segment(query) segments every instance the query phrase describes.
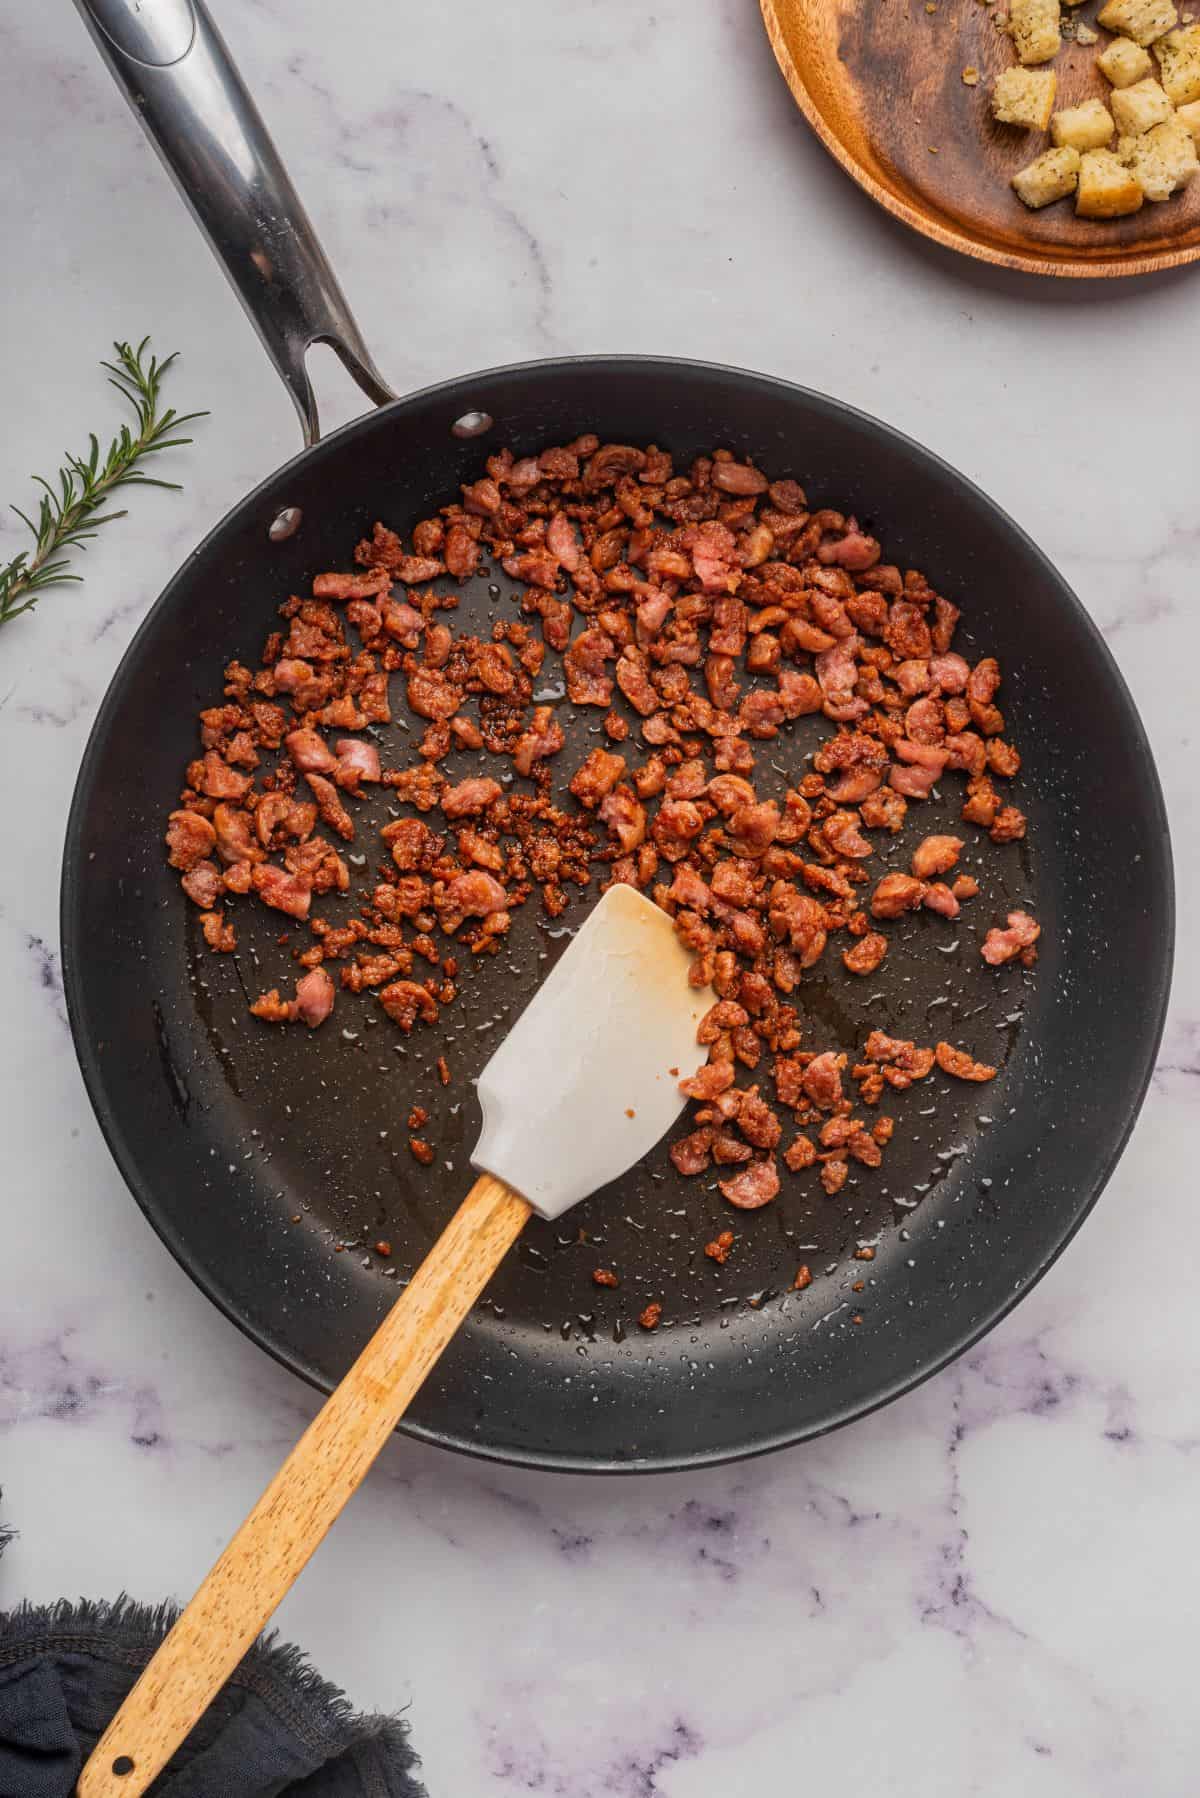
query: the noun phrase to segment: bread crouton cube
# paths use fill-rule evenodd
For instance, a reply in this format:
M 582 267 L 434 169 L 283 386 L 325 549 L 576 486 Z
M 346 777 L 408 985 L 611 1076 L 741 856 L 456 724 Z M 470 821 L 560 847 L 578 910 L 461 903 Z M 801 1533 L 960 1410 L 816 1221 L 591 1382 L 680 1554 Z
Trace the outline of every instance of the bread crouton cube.
M 1187 128 L 1191 134 L 1195 143 L 1200 149 L 1200 100 L 1179 107 L 1176 114 L 1177 120 Z
M 1025 65 L 1039 64 L 1054 59 L 1061 45 L 1059 0 L 1011 0 L 1009 11 L 1009 24 L 1011 36 L 1020 62 Z
M 1122 216 L 1139 211 L 1145 198 L 1140 184 L 1112 151 L 1103 148 L 1086 152 L 1081 156 L 1076 197 L 1076 211 L 1079 216 L 1103 219 Z
M 1092 98 L 1078 106 L 1057 111 L 1051 119 L 1050 132 L 1053 143 L 1057 146 L 1067 146 L 1082 151 L 1107 146 L 1114 136 L 1114 121 L 1101 99 Z
M 1154 75 L 1154 65 L 1150 60 L 1150 52 L 1127 37 L 1117 37 L 1096 59 L 1096 66 L 1102 75 L 1107 75 L 1114 87 L 1132 87 L 1135 81 L 1144 81 L 1148 75 Z
M 1108 30 L 1133 39 L 1135 43 L 1146 47 L 1177 24 L 1178 18 L 1174 0 L 1109 0 L 1097 16 L 1097 22 Z
M 994 84 L 991 103 L 993 116 L 998 122 L 1038 130 L 1045 130 L 1052 114 L 1057 85 L 1055 72 L 1051 70 L 1034 70 L 1012 67 L 1001 72 Z
M 1113 91 L 1110 97 L 1112 115 L 1119 133 L 1126 136 L 1139 135 L 1162 123 L 1170 117 L 1173 109 L 1167 96 L 1157 81 L 1149 78 L 1129 87 Z
M 1147 199 L 1158 202 L 1164 201 L 1193 178 L 1200 167 L 1196 144 L 1186 123 L 1174 117 L 1146 133 L 1118 140 L 1117 157 L 1129 170 Z
M 1038 209 L 1075 191 L 1081 159 L 1078 150 L 1069 146 L 1048 150 L 1012 177 L 1011 185 L 1025 205 L 1032 209 Z
M 1171 102 L 1177 107 L 1200 99 L 1200 23 L 1170 31 L 1154 45 L 1154 52 L 1160 64 L 1162 86 Z

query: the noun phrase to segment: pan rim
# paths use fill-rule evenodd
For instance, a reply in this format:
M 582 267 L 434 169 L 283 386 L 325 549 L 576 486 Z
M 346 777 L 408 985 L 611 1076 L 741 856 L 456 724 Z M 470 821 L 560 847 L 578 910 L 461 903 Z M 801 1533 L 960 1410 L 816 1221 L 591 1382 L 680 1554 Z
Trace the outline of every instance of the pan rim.
M 781 377 L 727 364 L 670 356 L 590 354 L 503 364 L 432 384 L 353 419 L 269 473 L 218 520 L 172 575 L 133 635 L 100 702 L 78 769 L 64 837 L 59 916 L 64 994 L 75 1051 L 90 1103 L 109 1151 L 144 1217 L 189 1278 L 245 1336 L 320 1393 L 330 1393 L 334 1384 L 298 1354 L 239 1311 L 208 1266 L 195 1263 L 138 1166 L 138 1157 L 107 1099 L 101 1059 L 86 1038 L 82 989 L 80 841 L 101 746 L 141 657 L 142 642 L 170 603 L 185 575 L 239 516 L 262 501 L 277 482 L 298 466 L 335 454 L 382 416 L 436 402 L 476 383 L 529 376 L 549 377 L 613 367 L 642 373 L 701 375 L 738 384 L 751 382 L 857 424 L 923 463 L 931 476 L 973 496 L 1045 571 L 1057 594 L 1100 652 L 1128 724 L 1155 841 L 1161 845 L 1161 875 L 1147 891 L 1161 913 L 1156 955 L 1148 974 L 1140 1063 L 1135 1065 L 1126 1123 L 1109 1156 L 1069 1210 L 1053 1248 L 970 1328 L 957 1334 L 927 1364 L 898 1375 L 865 1400 L 849 1400 L 826 1416 L 734 1444 L 641 1458 L 617 1459 L 511 1448 L 402 1419 L 398 1431 L 417 1440 L 485 1461 L 561 1473 L 618 1474 L 684 1471 L 752 1458 L 819 1438 L 893 1403 L 968 1352 L 1021 1302 L 1051 1268 L 1093 1209 L 1125 1151 L 1152 1079 L 1166 1018 L 1173 968 L 1176 918 L 1174 869 L 1166 804 L 1147 733 L 1127 683 L 1101 631 L 1065 578 L 1023 528 L 977 484 L 927 446 L 858 407 Z

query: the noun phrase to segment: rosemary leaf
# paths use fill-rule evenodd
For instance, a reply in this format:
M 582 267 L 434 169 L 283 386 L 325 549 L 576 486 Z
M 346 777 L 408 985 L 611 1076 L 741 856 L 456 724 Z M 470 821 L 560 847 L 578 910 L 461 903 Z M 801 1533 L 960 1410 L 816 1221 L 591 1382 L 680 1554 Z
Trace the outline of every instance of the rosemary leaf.
M 30 610 L 48 588 L 79 582 L 80 576 L 69 571 L 68 551 L 86 546 L 102 526 L 126 515 L 124 509 L 104 510 L 105 502 L 123 486 L 149 486 L 178 490 L 178 483 L 147 474 L 142 465 L 149 456 L 190 443 L 192 438 L 174 433 L 207 414 L 198 411 L 180 415 L 172 408 L 160 409 L 163 380 L 176 359 L 173 354 L 161 361 L 148 352 L 148 336 L 135 348 L 124 342 L 114 342 L 115 362 L 101 362 L 111 384 L 132 411 L 134 424 L 123 423 L 105 452 L 95 434 L 90 434 L 86 455 L 66 453 L 55 480 L 32 477 L 41 494 L 34 517 L 14 505 L 13 509 L 35 539 L 31 550 L 22 551 L 0 569 L 0 626 Z

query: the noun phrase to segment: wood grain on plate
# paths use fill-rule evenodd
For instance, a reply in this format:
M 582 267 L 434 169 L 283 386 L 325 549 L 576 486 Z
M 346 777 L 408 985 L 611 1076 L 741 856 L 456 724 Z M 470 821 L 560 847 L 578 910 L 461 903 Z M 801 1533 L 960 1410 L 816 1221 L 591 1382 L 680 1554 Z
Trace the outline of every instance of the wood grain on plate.
M 1008 185 L 1013 174 L 1051 144 L 1048 135 L 995 124 L 989 110 L 994 76 L 1016 62 L 1010 39 L 993 22 L 993 9 L 975 0 L 940 0 L 930 14 L 921 0 L 759 0 L 768 35 L 792 94 L 823 143 L 861 186 L 896 217 L 947 247 L 996 264 L 1030 272 L 1073 277 L 1100 277 L 1148 273 L 1200 259 L 1200 179 L 1165 203 L 1149 203 L 1129 218 L 1103 222 L 1076 218 L 1072 199 L 1033 212 L 1024 207 Z M 1092 47 L 1065 40 L 1053 67 L 1058 79 L 1056 109 L 1112 92 L 1095 61 L 1110 37 L 1104 32 Z M 1090 0 L 1069 15 L 1092 25 L 1101 0 Z M 979 70 L 978 86 L 964 84 L 963 69 Z

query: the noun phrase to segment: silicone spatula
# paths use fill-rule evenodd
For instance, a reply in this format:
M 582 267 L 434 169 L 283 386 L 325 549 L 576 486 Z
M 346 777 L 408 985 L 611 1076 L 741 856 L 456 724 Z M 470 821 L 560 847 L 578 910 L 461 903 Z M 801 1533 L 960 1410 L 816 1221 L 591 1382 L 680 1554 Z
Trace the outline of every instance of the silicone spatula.
M 367 1473 L 396 1424 L 532 1213 L 550 1220 L 626 1171 L 650 1152 L 684 1107 L 678 1085 L 707 1059 L 695 1029 L 712 995 L 688 985 L 689 957 L 667 916 L 632 888 L 618 884 L 601 898 L 478 1079 L 484 1125 L 472 1161 L 480 1176 L 373 1338 L 311 1424 L 203 1582 L 102 1736 L 77 1783 L 78 1798 L 140 1798 L 229 1677 Z

